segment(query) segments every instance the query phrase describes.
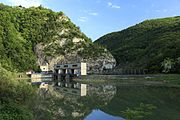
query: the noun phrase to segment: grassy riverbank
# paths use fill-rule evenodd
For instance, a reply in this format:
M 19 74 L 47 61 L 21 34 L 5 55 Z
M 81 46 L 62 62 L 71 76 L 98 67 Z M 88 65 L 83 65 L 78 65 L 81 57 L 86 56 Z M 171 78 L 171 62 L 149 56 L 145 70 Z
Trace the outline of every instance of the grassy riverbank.
M 29 107 L 29 103 L 30 105 L 33 99 L 36 94 L 36 89 L 35 89 L 24 80 L 20 80 L 14 79 L 18 77 L 19 75 L 15 72 L 11 72 L 5 69 L 0 65 L 0 120 L 31 120 L 33 119 L 33 115 L 32 111 Z M 22 75 L 21 73 L 20 75 Z
M 135 83 L 133 84 L 137 83 L 150 84 L 155 84 L 155 85 L 157 84 L 180 85 L 180 74 L 153 74 L 149 75 L 135 75 L 137 76 L 131 75 L 92 75 L 78 79 L 76 81 L 84 83 L 110 83 L 114 82 L 125 83 Z
M 161 81 L 174 84 L 180 85 L 180 74 L 162 74 L 158 76 L 150 79 L 150 80 L 155 81 Z

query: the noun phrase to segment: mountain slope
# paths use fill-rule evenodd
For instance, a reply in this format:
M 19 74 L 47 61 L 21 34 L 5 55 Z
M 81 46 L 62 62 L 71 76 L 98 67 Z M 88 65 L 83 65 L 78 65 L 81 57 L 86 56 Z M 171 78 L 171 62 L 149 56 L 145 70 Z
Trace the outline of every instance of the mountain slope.
M 94 70 L 95 66 L 97 67 L 96 69 L 100 70 L 106 63 L 110 63 L 115 64 L 115 60 L 111 54 L 103 47 L 98 45 L 94 45 L 90 39 L 86 35 L 80 31 L 80 28 L 73 24 L 69 18 L 62 12 L 53 12 L 52 10 L 44 8 L 41 6 L 37 7 L 25 8 L 20 6 L 14 7 L 7 6 L 0 3 L 0 62 L 3 67 L 9 70 L 15 70 L 22 71 L 30 69 L 37 69 L 37 65 L 42 65 L 46 63 L 49 63 L 51 69 L 53 69 L 53 65 L 59 63 L 70 62 L 68 63 L 77 62 L 87 62 L 89 66 Z
M 121 31 L 117 32 L 110 33 L 98 39 L 98 40 L 94 42 L 97 43 L 107 47 L 107 48 L 113 55 L 117 61 L 117 65 L 118 64 L 120 68 L 131 68 L 135 69 L 144 68 L 148 69 L 151 71 L 157 71 L 157 72 L 161 71 L 161 62 L 165 59 L 167 58 L 176 59 L 180 56 L 180 17 L 175 17 L 165 18 L 161 19 L 147 20 L 141 23 Z

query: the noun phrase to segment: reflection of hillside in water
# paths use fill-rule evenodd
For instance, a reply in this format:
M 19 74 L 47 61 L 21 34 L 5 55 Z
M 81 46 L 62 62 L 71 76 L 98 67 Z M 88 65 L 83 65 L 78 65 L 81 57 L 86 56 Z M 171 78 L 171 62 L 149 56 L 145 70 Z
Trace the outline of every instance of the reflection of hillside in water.
M 58 112 L 58 113 L 56 116 L 56 117 L 67 120 L 71 119 L 76 120 L 80 120 L 84 118 L 90 113 L 91 113 L 93 109 L 99 109 L 104 106 L 108 104 L 109 101 L 113 98 L 116 93 L 116 87 L 112 85 L 101 85 L 97 86 L 91 85 L 87 85 L 87 95 L 83 97 L 82 97 L 78 94 L 69 94 L 69 93 L 65 91 L 63 94 L 63 98 L 60 100 L 54 102 L 56 105 Z M 71 88 L 70 88 L 69 89 L 73 89 Z M 69 88 L 65 88 L 67 89 Z M 63 92 L 62 90 L 61 92 Z
M 147 117 L 146 120 L 158 120 L 162 119 L 166 120 L 166 118 L 169 120 L 179 120 L 180 116 L 179 114 L 180 108 L 180 95 L 179 88 L 164 87 L 150 86 L 124 86 L 102 85 L 95 85 L 89 84 L 91 85 L 87 85 L 87 95 L 82 97 L 79 95 L 71 94 L 64 92 L 64 93 L 57 91 L 53 89 L 48 91 L 48 93 L 42 101 L 36 102 L 35 108 L 37 116 L 37 120 L 47 120 L 45 119 L 52 120 L 82 120 L 86 118 L 86 116 L 92 115 L 93 110 L 101 110 L 109 115 L 118 116 L 122 116 L 121 112 L 127 110 L 127 107 L 131 109 L 138 107 L 140 103 L 147 104 L 151 104 L 157 107 L 157 111 L 154 111 L 152 115 Z M 46 116 L 43 117 L 40 115 L 44 115 L 44 112 Z M 170 113 L 172 114 L 167 114 L 167 112 Z
M 99 97 L 100 99 L 101 97 L 102 103 L 104 101 L 107 105 L 107 101 L 108 102 L 113 98 L 116 93 L 116 86 L 112 85 L 100 85 L 96 86 L 90 85 L 88 87 L 88 95 L 91 96 L 95 96 L 95 95 Z
M 45 119 L 54 120 L 60 120 L 58 119 L 67 120 L 82 120 L 88 115 L 95 109 L 100 109 L 104 107 L 112 100 L 116 93 L 116 87 L 112 85 L 97 85 L 99 86 L 93 85 L 87 85 L 87 95 L 85 96 L 80 96 L 78 91 L 77 93 L 79 94 L 69 94 L 69 92 L 65 91 L 60 91 L 55 88 L 52 86 L 49 87 L 49 91 L 45 94 L 39 94 L 39 98 L 32 102 L 35 102 L 33 107 L 35 116 L 35 119 L 40 120 L 47 120 Z M 72 88 L 65 88 L 67 89 L 71 89 L 72 91 Z M 43 93 L 43 91 L 39 92 L 42 93 Z M 78 90 L 77 87 L 76 90 Z
M 127 110 L 127 108 L 133 109 L 134 108 L 139 108 L 137 107 L 141 104 L 140 103 L 146 104 L 150 104 L 157 107 L 157 108 L 155 111 L 154 110 L 152 115 L 146 117 L 145 120 L 180 120 L 180 113 L 179 115 L 180 107 L 180 100 L 179 102 L 180 96 L 180 89 L 175 87 L 170 87 L 152 86 L 117 86 L 116 88 L 117 92 L 116 94 L 107 105 L 100 109 L 107 113 L 116 116 L 122 116 L 122 111 L 123 111 Z

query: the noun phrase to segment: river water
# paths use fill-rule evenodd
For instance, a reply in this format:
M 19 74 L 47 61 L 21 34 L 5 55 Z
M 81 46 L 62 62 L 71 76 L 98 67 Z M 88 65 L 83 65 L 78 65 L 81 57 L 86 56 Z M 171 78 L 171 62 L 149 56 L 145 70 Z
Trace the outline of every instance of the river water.
M 134 120 L 180 120 L 180 88 L 171 87 L 155 86 L 143 86 L 129 85 L 131 86 L 125 85 L 119 85 L 117 82 L 112 84 L 87 84 L 87 95 L 83 96 L 63 92 L 64 97 L 64 101 L 59 105 L 63 110 L 63 115 L 65 116 L 60 119 L 85 120 L 124 120 L 128 118 Z M 139 113 L 135 114 L 132 112 L 137 112 L 140 111 Z M 154 109 L 148 109 L 152 107 Z

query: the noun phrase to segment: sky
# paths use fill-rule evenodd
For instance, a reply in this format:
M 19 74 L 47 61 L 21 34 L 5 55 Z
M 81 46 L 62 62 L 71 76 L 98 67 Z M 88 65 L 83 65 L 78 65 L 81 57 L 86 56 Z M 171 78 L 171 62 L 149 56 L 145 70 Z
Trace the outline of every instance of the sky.
M 80 27 L 81 31 L 85 33 L 88 37 L 92 39 L 93 41 L 104 35 L 108 33 L 122 30 L 131 26 L 139 23 L 145 20 L 150 19 L 169 17 L 176 16 L 180 16 L 180 0 L 0 0 L 0 3 L 5 3 L 3 4 L 15 6 L 21 5 L 25 7 L 37 6 L 41 5 L 52 10 L 57 12 L 62 11 L 70 18 L 73 23 Z

